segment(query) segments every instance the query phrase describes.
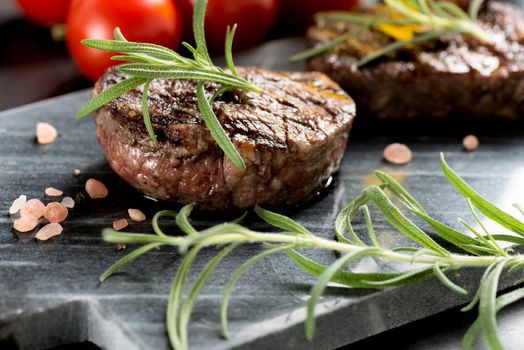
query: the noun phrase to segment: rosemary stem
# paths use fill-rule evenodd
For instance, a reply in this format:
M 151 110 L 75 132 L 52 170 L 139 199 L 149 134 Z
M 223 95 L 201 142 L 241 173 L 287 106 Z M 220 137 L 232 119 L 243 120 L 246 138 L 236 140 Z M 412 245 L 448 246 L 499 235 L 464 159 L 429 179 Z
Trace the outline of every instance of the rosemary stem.
M 196 235 L 180 237 L 163 237 L 152 235 L 121 234 L 108 229 L 104 234 L 104 240 L 111 242 L 134 243 L 158 243 L 185 248 L 197 245 L 203 248 L 205 247 L 226 245 L 232 243 L 248 244 L 261 243 L 271 243 L 276 244 L 283 243 L 292 244 L 298 247 L 328 250 L 343 253 L 357 253 L 370 248 L 336 241 L 316 236 L 296 235 L 250 231 L 235 232 L 210 235 Z M 524 256 L 520 255 L 508 256 L 473 256 L 454 254 L 447 256 L 439 256 L 426 254 L 418 255 L 407 254 L 387 249 L 377 250 L 376 256 L 391 261 L 431 264 L 437 263 L 443 267 L 485 267 L 501 261 L 507 261 L 506 267 L 524 263 Z
M 441 256 L 425 255 L 415 256 L 408 254 L 404 254 L 387 249 L 383 249 L 377 252 L 377 256 L 390 260 L 396 261 L 433 264 L 438 262 L 439 264 L 451 267 L 455 266 L 466 267 L 477 267 L 488 266 L 494 263 L 506 260 L 510 260 L 509 265 L 513 265 L 519 262 L 524 262 L 524 256 L 503 257 L 499 256 L 471 256 L 455 254 L 448 256 Z M 299 246 L 342 252 L 343 253 L 353 253 L 365 250 L 369 248 L 335 241 L 314 236 L 293 236 L 281 234 L 263 233 L 253 233 L 249 235 L 249 243 L 256 243 L 260 242 L 269 243 L 293 243 Z M 247 239 L 245 235 L 243 239 Z

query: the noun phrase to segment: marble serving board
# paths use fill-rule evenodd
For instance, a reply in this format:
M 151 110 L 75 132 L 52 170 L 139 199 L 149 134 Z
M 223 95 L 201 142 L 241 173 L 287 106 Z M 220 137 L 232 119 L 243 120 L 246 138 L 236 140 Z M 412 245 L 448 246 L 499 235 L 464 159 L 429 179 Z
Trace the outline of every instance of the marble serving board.
M 74 342 L 89 341 L 104 349 L 169 349 L 165 326 L 165 312 L 170 285 L 181 259 L 176 250 L 167 248 L 149 253 L 101 285 L 97 278 L 107 267 L 130 251 L 131 247 L 119 251 L 101 239 L 101 230 L 110 226 L 115 219 L 125 217 L 128 207 L 142 208 L 149 219 L 158 210 L 173 206 L 146 199 L 120 180 L 110 169 L 96 140 L 93 120 L 76 121 L 73 114 L 90 98 L 89 90 L 75 93 L 0 113 L 0 348 L 41 349 Z M 198 300 L 190 326 L 190 346 L 194 349 L 325 349 L 336 348 L 465 303 L 469 299 L 454 294 L 434 280 L 410 286 L 381 291 L 332 287 L 328 289 L 317 310 L 317 330 L 313 343 L 304 338 L 305 302 L 314 279 L 296 267 L 283 255 L 275 255 L 255 265 L 239 280 L 230 303 L 231 338 L 227 341 L 220 337 L 219 306 L 225 284 L 239 265 L 263 249 L 259 245 L 243 246 L 220 264 Z M 454 191 L 441 174 L 438 161 L 439 152 L 444 152 L 450 165 L 484 195 L 505 208 L 524 197 L 524 132 L 515 131 L 502 135 L 485 134 L 478 152 L 466 153 L 461 148 L 461 130 L 450 128 L 446 135 L 414 136 L 410 131 L 380 135 L 354 132 L 339 172 L 328 187 L 312 201 L 290 212 L 292 217 L 320 236 L 333 238 L 333 222 L 340 209 L 369 185 L 377 183 L 372 170 L 379 169 L 392 173 L 436 217 L 458 228 L 457 217 L 470 218 L 465 200 Z M 13 231 L 8 209 L 12 201 L 22 194 L 47 201 L 43 191 L 48 185 L 59 188 L 72 197 L 83 192 L 85 182 L 90 176 L 103 181 L 110 189 L 109 197 L 102 200 L 87 200 L 71 210 L 62 235 L 47 242 L 35 242 L 34 233 L 18 234 Z M 275 52 L 297 50 L 302 43 L 296 40 L 287 40 L 263 46 L 239 57 L 238 62 L 287 69 L 302 69 L 275 57 Z M 386 144 L 398 141 L 407 142 L 414 152 L 413 162 L 404 166 L 390 166 L 382 161 L 382 151 Z M 373 215 L 380 243 L 393 246 L 404 245 L 406 241 L 378 215 Z M 59 130 L 59 137 L 54 144 L 43 146 L 36 144 L 34 138 L 35 124 L 40 121 L 52 123 Z M 229 216 L 196 212 L 193 221 L 197 227 L 202 228 L 233 218 Z M 455 279 L 468 290 L 476 289 L 481 271 L 468 269 Z M 403 267 L 367 259 L 355 266 L 361 271 L 396 270 Z M 196 274 L 217 251 L 210 249 L 201 253 L 189 278 L 193 282 Z M 308 251 L 307 256 L 328 264 L 336 258 L 333 253 L 321 251 Z M 260 230 L 270 229 L 251 214 L 244 225 Z M 131 223 L 127 231 L 150 232 L 150 223 Z M 177 234 L 173 224 L 165 227 Z M 81 175 L 73 175 L 74 169 L 81 169 Z M 510 285 L 503 280 L 502 287 Z

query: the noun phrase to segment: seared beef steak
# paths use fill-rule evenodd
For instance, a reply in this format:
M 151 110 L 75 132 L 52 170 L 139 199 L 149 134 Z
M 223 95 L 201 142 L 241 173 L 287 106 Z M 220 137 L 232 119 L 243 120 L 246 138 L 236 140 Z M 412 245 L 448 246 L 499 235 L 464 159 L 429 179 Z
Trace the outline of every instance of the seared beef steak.
M 451 116 L 480 118 L 499 117 L 514 119 L 524 116 L 524 14 L 509 3 L 489 2 L 479 17 L 480 24 L 493 38 L 493 44 L 482 44 L 473 38 L 459 35 L 449 35 L 436 42 L 419 47 L 401 51 L 393 57 L 385 57 L 358 69 L 357 63 L 366 53 L 392 42 L 391 38 L 379 31 L 366 32 L 335 50 L 310 59 L 308 64 L 310 69 L 323 72 L 339 83 L 355 100 L 360 115 L 396 119 L 419 118 L 442 118 Z M 352 28 L 351 24 L 320 21 L 308 31 L 309 46 L 314 46 L 328 41 Z
M 321 73 L 283 73 L 254 68 L 239 68 L 239 74 L 263 90 L 260 94 L 242 91 L 227 93 L 215 101 L 213 108 L 218 118 L 246 163 L 246 169 L 238 168 L 226 157 L 212 138 L 201 117 L 196 104 L 196 85 L 195 81 L 155 80 L 151 83 L 149 93 L 149 111 L 159 142 L 154 145 L 145 130 L 141 108 L 141 89 L 132 90 L 95 113 L 97 136 L 113 169 L 130 184 L 144 193 L 155 198 L 183 203 L 193 202 L 204 209 L 217 209 L 246 208 L 259 204 L 273 207 L 300 203 L 311 197 L 331 174 L 337 170 L 345 149 L 349 131 L 355 114 L 355 106 L 351 98 L 335 83 Z M 97 83 L 94 91 L 95 95 L 124 79 L 116 70 L 109 70 Z M 213 86 L 208 84 L 209 92 Z

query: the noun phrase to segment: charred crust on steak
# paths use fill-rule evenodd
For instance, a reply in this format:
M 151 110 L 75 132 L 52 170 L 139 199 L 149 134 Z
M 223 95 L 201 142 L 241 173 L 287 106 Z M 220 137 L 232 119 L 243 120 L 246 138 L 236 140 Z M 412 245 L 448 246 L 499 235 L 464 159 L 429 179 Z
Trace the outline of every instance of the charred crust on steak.
M 130 184 L 146 194 L 156 198 L 184 203 L 194 202 L 202 208 L 223 210 L 249 207 L 258 204 L 274 207 L 301 203 L 313 195 L 339 166 L 355 113 L 355 103 L 337 84 L 323 74 L 314 72 L 288 73 L 241 67 L 237 72 L 262 90 L 261 94 L 236 90 L 223 95 L 214 102 L 213 110 L 246 163 L 247 169 L 237 168 L 225 157 L 205 126 L 196 105 L 196 82 L 184 80 L 152 80 L 149 90 L 149 113 L 159 142 L 155 144 L 149 139 L 143 123 L 141 108 L 141 87 L 132 90 L 96 112 L 97 136 L 113 169 Z M 93 94 L 97 94 L 126 78 L 115 69 L 110 69 L 96 84 Z M 210 94 L 216 86 L 210 83 L 205 86 Z
M 500 117 L 517 119 L 524 111 L 521 101 L 524 90 L 524 13 L 508 3 L 489 1 L 479 16 L 479 24 L 494 40 L 490 44 L 482 43 L 472 37 L 455 34 L 443 36 L 438 40 L 401 50 L 394 55 L 381 58 L 362 67 L 357 67 L 358 61 L 367 54 L 392 42 L 392 38 L 377 30 L 366 31 L 332 51 L 312 58 L 307 62 L 310 69 L 323 72 L 339 83 L 356 101 L 359 114 L 385 119 L 428 118 L 440 118 L 452 116 L 479 117 Z M 353 28 L 352 24 L 330 21 L 318 21 L 307 33 L 309 47 L 324 43 Z

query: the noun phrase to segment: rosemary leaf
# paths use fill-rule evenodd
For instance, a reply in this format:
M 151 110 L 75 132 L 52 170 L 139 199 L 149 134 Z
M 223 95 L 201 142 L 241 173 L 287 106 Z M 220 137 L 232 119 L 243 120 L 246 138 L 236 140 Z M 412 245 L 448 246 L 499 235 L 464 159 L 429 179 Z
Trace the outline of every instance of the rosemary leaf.
M 513 207 L 517 209 L 521 215 L 524 215 L 524 208 L 517 203 L 515 203 L 514 202 Z
M 210 104 L 205 95 L 204 83 L 200 81 L 197 86 L 197 98 L 198 104 L 202 117 L 212 136 L 225 154 L 235 165 L 241 168 L 245 168 L 246 166 L 242 158 L 231 141 L 215 115 Z
M 137 63 L 150 63 L 151 61 L 145 58 L 140 57 L 136 56 L 126 55 L 115 55 L 111 57 L 111 60 L 119 61 L 123 61 Z
M 183 62 L 188 62 L 188 60 L 171 50 L 162 46 L 153 44 L 132 42 L 117 40 L 91 39 L 85 39 L 80 42 L 88 47 L 108 52 L 118 52 L 128 54 L 134 53 L 141 54 L 149 54 L 167 61 L 173 60 Z
M 112 229 L 104 229 L 102 232 L 102 236 L 105 241 L 113 243 L 140 244 L 151 243 L 174 244 L 181 241 L 176 237 L 164 237 L 155 235 L 134 233 L 132 234 L 128 232 L 122 232 L 116 231 Z
M 368 230 L 368 234 L 372 243 L 375 247 L 380 248 L 380 244 L 379 244 L 374 231 L 372 221 L 370 214 L 369 209 L 367 205 L 360 206 L 360 210 L 362 210 L 366 224 Z
M 495 350 L 503 350 L 503 347 L 497 334 L 496 325 L 496 295 L 498 287 L 499 278 L 506 261 L 503 261 L 496 264 L 492 271 L 487 276 L 480 287 L 479 310 L 479 317 L 482 327 L 482 332 L 485 340 L 490 349 Z
M 416 36 L 410 40 L 396 41 L 377 50 L 369 54 L 360 60 L 357 64 L 358 67 L 361 67 L 376 59 L 388 54 L 395 52 L 405 47 L 416 44 L 429 41 L 443 36 L 447 34 L 453 33 L 453 31 L 447 29 L 430 32 L 427 32 Z
M 524 298 L 524 287 L 516 290 L 509 292 L 500 296 L 496 300 L 496 312 L 498 312 L 505 307 L 520 300 Z M 473 324 L 472 324 L 463 338 L 462 343 L 462 350 L 469 350 L 473 349 L 475 339 L 482 329 L 480 318 L 477 318 Z
M 465 289 L 459 286 L 450 280 L 444 273 L 441 269 L 439 264 L 435 263 L 433 266 L 433 270 L 434 274 L 439 280 L 442 284 L 451 290 L 459 294 L 467 295 L 468 293 Z
M 248 214 L 248 211 L 245 211 L 242 215 L 230 221 L 230 223 L 235 224 L 240 224 L 240 222 L 242 222 Z
M 137 258 L 150 251 L 163 245 L 159 243 L 150 243 L 136 249 L 119 260 L 107 269 L 99 278 L 100 282 L 103 282 L 121 268 Z
M 194 207 L 194 204 L 189 204 L 184 206 L 176 216 L 176 222 L 179 228 L 183 231 L 188 235 L 198 235 L 198 231 L 190 224 L 189 219 L 188 219 Z
M 148 100 L 148 93 L 149 87 L 151 80 L 147 80 L 144 84 L 142 96 L 142 109 L 144 124 L 149 135 L 154 144 L 155 143 L 157 142 L 157 138 L 153 128 L 149 113 Z
M 482 222 L 472 203 L 470 198 L 467 198 L 468 206 L 477 223 L 482 229 L 485 233 L 489 240 L 489 241 L 496 251 L 501 255 L 507 255 L 505 251 L 501 248 Z
M 450 243 L 454 244 L 457 247 L 470 253 L 477 254 L 479 253 L 474 249 L 469 248 L 474 247 L 478 244 L 476 240 L 464 234 L 441 222 L 421 212 L 412 210 L 412 212 L 424 220 L 434 228 L 441 237 Z
M 364 190 L 364 192 L 370 202 L 372 202 L 383 214 L 386 219 L 398 230 L 407 236 L 424 247 L 437 252 L 444 256 L 449 255 L 449 253 L 425 233 L 416 225 L 403 214 L 400 211 L 389 199 L 381 189 L 377 186 L 371 186 Z
M 433 1 L 430 1 L 429 4 L 430 7 L 433 12 L 439 16 L 445 18 L 451 19 L 453 18 L 449 12 L 444 9 L 441 5 L 441 1 L 437 2 Z
M 515 236 L 507 235 L 492 235 L 492 238 L 497 241 L 501 241 L 505 242 L 514 243 L 519 245 L 524 246 L 524 238 Z
M 319 277 L 317 281 L 311 290 L 310 297 L 308 301 L 306 322 L 305 326 L 306 337 L 308 340 L 312 340 L 314 333 L 314 311 L 317 304 L 318 300 L 323 293 L 327 285 L 337 273 L 350 263 L 361 258 L 375 254 L 377 252 L 377 248 L 368 248 L 355 253 L 349 253 L 341 257 L 326 269 Z
M 446 162 L 443 154 L 441 154 L 440 159 L 442 170 L 448 180 L 456 189 L 463 196 L 470 199 L 472 203 L 479 211 L 492 220 L 498 223 L 502 226 L 524 237 L 524 223 L 515 218 L 509 214 L 503 211 L 499 208 L 480 195 L 451 169 Z
M 396 272 L 357 273 L 349 271 L 340 270 L 332 277 L 331 282 L 345 285 L 349 287 L 366 288 L 380 289 L 415 283 L 428 278 L 433 274 L 431 266 L 408 271 Z M 328 267 L 307 258 L 295 250 L 289 250 L 285 252 L 293 262 L 304 271 L 313 276 L 319 277 Z
M 357 36 L 368 28 L 368 25 L 363 24 L 362 26 L 358 28 L 341 35 L 337 37 L 328 43 L 317 46 L 311 49 L 294 55 L 288 59 L 292 62 L 296 62 L 308 59 L 330 50 L 336 47 Z
M 344 208 L 342 210 L 337 217 L 335 223 L 335 231 L 337 239 L 341 242 L 347 244 L 355 244 L 361 246 L 366 246 L 365 244 L 358 236 L 354 231 L 351 224 L 351 220 L 356 214 L 359 208 L 367 203 L 367 198 L 366 194 L 362 194 L 356 198 L 352 201 Z M 348 239 L 344 236 L 344 232 L 347 230 L 352 240 Z
M 115 27 L 113 33 L 115 40 L 120 41 L 126 42 L 128 41 L 124 36 L 119 27 Z
M 118 70 L 124 73 L 137 77 L 152 79 L 179 79 L 203 81 L 211 81 L 219 83 L 247 89 L 248 85 L 241 79 L 213 69 L 201 70 L 196 70 L 191 68 L 172 66 L 164 66 L 156 64 L 125 64 L 118 67 Z
M 461 18 L 465 20 L 469 20 L 471 19 L 468 15 L 468 14 L 464 12 L 461 8 L 454 3 L 447 1 L 440 1 L 434 4 L 438 5 L 443 11 L 444 11 L 448 13 L 452 16 L 457 16 L 455 17 Z
M 198 58 L 202 60 L 202 62 L 210 66 L 214 66 L 209 55 L 207 48 L 205 37 L 204 21 L 207 4 L 207 0 L 200 0 L 202 1 L 197 1 L 194 5 L 193 30 L 195 39 L 196 47 L 198 54 Z
M 493 255 L 494 251 L 493 247 L 489 246 L 488 247 L 484 246 L 481 246 L 477 244 L 473 245 L 469 244 L 465 244 L 460 247 L 466 251 L 473 253 L 471 254 L 482 255 Z M 498 255 L 500 254 L 495 253 Z
M 193 248 L 185 255 L 178 269 L 172 284 L 171 290 L 168 299 L 168 304 L 166 314 L 166 325 L 168 336 L 173 347 L 177 350 L 184 350 L 187 348 L 187 344 L 183 344 L 182 335 L 181 336 L 179 325 L 180 311 L 182 307 L 182 302 L 183 292 L 185 288 L 188 272 L 196 256 L 202 248 L 201 245 Z
M 423 14 L 431 16 L 432 15 L 426 0 L 414 0 L 414 2 L 419 9 Z
M 474 234 L 484 246 L 485 248 L 489 248 L 490 250 L 490 254 L 492 254 L 499 255 L 500 253 L 493 244 L 470 225 L 466 222 L 463 219 L 459 218 L 459 222 L 462 224 Z
M 371 288 L 389 288 L 404 285 L 412 284 L 428 278 L 429 276 L 433 275 L 433 268 L 430 266 L 421 268 L 410 270 L 404 272 L 400 272 L 397 276 L 393 276 L 390 278 L 385 278 L 381 280 L 367 281 L 362 281 L 365 283 Z
M 154 231 L 157 235 L 162 237 L 166 237 L 165 233 L 163 232 L 159 226 L 158 222 L 160 218 L 164 217 L 168 217 L 175 218 L 178 216 L 178 213 L 174 211 L 170 210 L 163 210 L 158 212 L 157 212 L 152 219 L 152 226 L 154 230 Z
M 308 230 L 304 227 L 295 221 L 286 216 L 269 211 L 264 209 L 257 205 L 254 209 L 255 213 L 263 220 L 268 223 L 276 227 L 293 232 L 297 234 L 307 235 L 312 236 L 313 234 Z
M 266 250 L 259 254 L 251 258 L 240 266 L 231 277 L 226 286 L 223 295 L 220 310 L 220 314 L 221 320 L 222 332 L 225 339 L 229 338 L 228 321 L 228 306 L 230 297 L 232 292 L 235 285 L 238 280 L 246 270 L 257 262 L 271 255 L 289 250 L 295 246 L 293 245 L 280 245 L 270 249 Z
M 97 95 L 90 101 L 81 107 L 81 109 L 77 112 L 76 117 L 77 119 L 81 119 L 109 103 L 122 95 L 128 91 L 146 82 L 147 79 L 142 78 L 138 77 L 133 77 L 120 82 L 114 85 L 108 89 L 102 92 Z
M 524 262 L 522 263 L 518 263 L 510 267 L 507 272 L 508 274 L 509 275 L 515 273 L 515 272 L 520 270 L 524 268 Z
M 225 57 L 226 63 L 233 75 L 238 76 L 238 74 L 235 67 L 232 54 L 232 48 L 234 37 L 236 30 L 237 26 L 236 24 L 231 27 L 227 26 L 226 30 L 225 49 Z
M 179 318 L 179 325 L 178 327 L 183 349 L 187 348 L 188 340 L 188 327 L 190 316 L 198 296 L 202 288 L 215 268 L 223 259 L 226 256 L 238 246 L 238 243 L 233 243 L 223 249 L 208 263 L 200 274 L 190 290 L 187 297 L 182 306 Z
M 415 208 L 421 212 L 427 214 L 427 213 L 423 206 L 414 198 L 408 192 L 402 185 L 391 176 L 384 172 L 380 171 L 375 171 L 374 173 L 391 192 L 397 197 L 402 200 L 407 202 Z
M 484 1 L 485 0 L 472 0 L 469 5 L 468 9 L 468 13 L 471 19 L 475 21 L 477 20 L 478 14 L 479 11 Z
M 316 20 L 338 21 L 351 23 L 361 25 L 369 25 L 372 23 L 380 24 L 403 25 L 415 24 L 419 23 L 416 20 L 410 19 L 388 18 L 379 13 L 378 15 L 353 12 L 337 11 L 331 11 L 327 12 L 320 12 L 315 15 Z

